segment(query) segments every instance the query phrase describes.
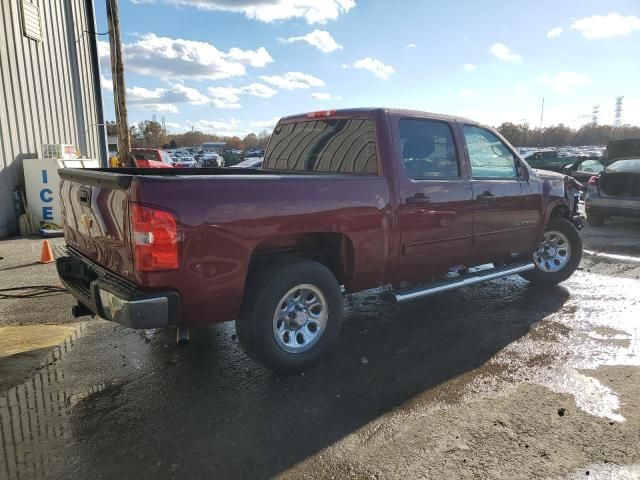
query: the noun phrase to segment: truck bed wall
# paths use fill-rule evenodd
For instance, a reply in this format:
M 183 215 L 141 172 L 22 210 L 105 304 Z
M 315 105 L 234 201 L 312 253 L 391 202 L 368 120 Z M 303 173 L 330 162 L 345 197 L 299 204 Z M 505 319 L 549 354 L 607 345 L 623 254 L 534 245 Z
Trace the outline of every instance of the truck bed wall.
M 349 287 L 356 290 L 375 286 L 383 282 L 389 254 L 389 227 L 390 209 L 387 182 L 384 177 L 345 175 L 263 175 L 256 176 L 193 177 L 187 182 L 172 177 L 162 181 L 135 176 L 130 188 L 131 200 L 171 209 L 178 216 L 182 228 L 181 265 L 179 271 L 136 273 L 136 283 L 149 290 L 177 287 L 183 301 L 182 318 L 194 326 L 236 318 L 241 304 L 249 261 L 254 250 L 263 241 L 289 235 L 322 232 L 331 232 L 345 235 L 353 245 L 353 269 Z

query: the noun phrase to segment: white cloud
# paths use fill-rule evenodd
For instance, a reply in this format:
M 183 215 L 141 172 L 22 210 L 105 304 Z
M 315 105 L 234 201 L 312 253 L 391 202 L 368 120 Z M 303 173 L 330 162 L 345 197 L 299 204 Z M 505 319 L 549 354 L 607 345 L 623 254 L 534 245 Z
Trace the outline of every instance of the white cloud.
M 243 50 L 234 47 L 227 52 L 220 51 L 212 44 L 205 42 L 157 36 L 154 32 L 140 35 L 139 40 L 123 45 L 126 69 L 134 73 L 158 77 L 164 80 L 170 79 L 177 80 L 186 79 L 198 81 L 208 79 L 213 80 L 241 76 L 247 73 L 245 66 L 262 67 L 274 61 L 265 48 L 260 47 L 256 50 Z M 105 68 L 109 69 L 109 51 L 107 42 L 99 41 L 98 46 L 99 55 Z
M 263 67 L 272 62 L 273 60 L 265 48 L 260 46 L 256 51 L 248 50 L 244 50 L 234 47 L 229 50 L 226 56 L 227 59 L 234 60 L 242 64 L 254 67 Z
M 283 75 L 263 76 L 260 77 L 262 80 L 283 90 L 306 89 L 313 87 L 322 87 L 326 84 L 321 80 L 311 75 L 300 72 L 288 72 Z
M 326 101 L 332 100 L 337 101 L 342 99 L 342 97 L 338 96 L 334 96 L 329 93 L 321 92 L 316 92 L 311 94 L 312 97 L 317 100 Z
M 563 32 L 563 28 L 560 26 L 558 26 L 551 29 L 547 32 L 547 38 L 556 38 L 560 36 Z
M 167 129 L 174 130 L 181 130 L 182 128 L 181 124 L 180 124 L 176 122 L 165 122 L 165 126 Z
M 163 88 L 149 89 L 141 87 L 137 87 L 127 88 L 127 100 L 131 105 L 142 109 L 160 112 L 174 113 L 178 113 L 178 109 L 177 104 L 185 103 L 195 105 L 202 105 L 207 103 L 211 100 L 194 88 L 187 87 L 181 84 L 176 84 L 168 88 Z
M 280 40 L 286 43 L 305 42 L 315 47 L 319 50 L 325 53 L 329 53 L 343 48 L 343 46 L 337 43 L 333 37 L 326 31 L 317 29 L 303 36 L 297 36 L 286 38 L 287 39 L 281 38 Z
M 416 44 L 414 43 L 411 43 L 407 44 L 405 48 L 409 49 L 414 48 L 416 48 Z
M 521 55 L 518 54 L 512 51 L 505 45 L 501 43 L 496 43 L 491 46 L 490 50 L 493 55 L 500 60 L 511 63 L 520 63 L 522 59 Z
M 560 72 L 553 77 L 545 76 L 541 76 L 538 78 L 540 82 L 550 87 L 553 92 L 560 93 L 567 93 L 573 90 L 574 88 L 587 86 L 591 84 L 591 80 L 589 76 L 585 74 L 573 72 Z
M 241 93 L 258 97 L 263 98 L 269 98 L 275 95 L 277 91 L 271 88 L 266 85 L 258 83 L 253 83 L 241 88 Z
M 277 93 L 277 91 L 263 84 L 257 83 L 253 83 L 249 85 L 241 87 L 210 87 L 208 91 L 213 103 L 217 108 L 230 109 L 236 109 L 241 108 L 241 104 L 239 103 L 240 95 L 249 95 L 263 98 L 267 98 L 271 97 Z
M 189 123 L 189 127 L 193 126 L 194 129 L 205 132 L 222 132 L 230 135 L 240 132 L 241 122 L 233 117 L 227 120 L 210 120 L 202 119 L 195 122 L 187 121 Z
M 477 67 L 473 64 L 470 64 L 468 63 L 464 65 L 463 68 L 466 72 L 472 72 L 476 71 Z
M 112 92 L 113 90 L 113 83 L 111 78 L 106 78 L 101 72 L 100 77 L 101 88 L 106 91 Z
M 211 11 L 225 11 L 243 13 L 249 18 L 264 22 L 271 22 L 303 17 L 309 24 L 322 23 L 338 18 L 341 14 L 345 14 L 356 5 L 355 0 L 163 0 L 167 3 L 182 6 L 188 6 Z M 152 3 L 156 0 L 134 0 L 138 3 Z
M 208 92 L 212 99 L 213 104 L 218 108 L 225 109 L 240 109 L 242 104 L 238 103 L 240 99 L 239 94 L 241 93 L 239 88 L 233 87 L 209 87 Z
M 478 95 L 475 91 L 467 89 L 465 89 L 460 92 L 460 96 L 461 96 L 465 98 L 476 98 L 479 96 Z
M 353 67 L 357 69 L 362 69 L 367 70 L 373 73 L 375 77 L 385 80 L 389 78 L 395 72 L 394 68 L 388 65 L 383 64 L 380 60 L 371 57 L 367 57 L 362 59 L 358 60 L 353 63 Z
M 634 31 L 640 31 L 640 18 L 634 15 L 623 16 L 618 13 L 613 12 L 604 16 L 596 15 L 576 20 L 571 24 L 570 29 L 579 31 L 585 39 L 600 39 L 615 36 L 625 36 L 630 34 Z
M 268 129 L 273 129 L 280 119 L 280 117 L 273 117 L 272 119 L 261 121 L 253 121 L 248 124 L 252 127 L 254 127 Z

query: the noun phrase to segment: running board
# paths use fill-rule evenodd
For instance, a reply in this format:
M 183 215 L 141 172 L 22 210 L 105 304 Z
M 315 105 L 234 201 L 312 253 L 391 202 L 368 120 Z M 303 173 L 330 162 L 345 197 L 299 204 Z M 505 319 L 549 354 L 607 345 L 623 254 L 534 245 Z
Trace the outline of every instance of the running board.
M 436 281 L 427 284 L 412 288 L 383 294 L 384 299 L 393 303 L 399 303 L 415 299 L 453 289 L 515 274 L 535 269 L 534 263 L 526 263 L 524 264 L 514 264 L 482 270 L 477 272 L 464 275 L 459 278 L 455 278 Z

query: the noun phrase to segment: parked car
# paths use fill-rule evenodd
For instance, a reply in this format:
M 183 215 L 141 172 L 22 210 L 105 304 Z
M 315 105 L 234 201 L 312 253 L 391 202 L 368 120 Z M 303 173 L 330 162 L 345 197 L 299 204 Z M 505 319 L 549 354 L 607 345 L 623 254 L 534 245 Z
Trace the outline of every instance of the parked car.
M 168 152 L 159 149 L 143 148 L 132 148 L 131 150 L 138 168 L 169 168 L 173 167 L 173 162 Z
M 571 164 L 564 166 L 563 170 L 563 174 L 573 177 L 583 185 L 586 190 L 590 178 L 595 175 L 599 174 L 604 168 L 601 160 L 596 158 L 580 158 Z
M 178 156 L 173 159 L 173 165 L 177 168 L 194 168 L 197 166 L 196 161 L 193 157 L 189 156 Z
M 606 218 L 613 216 L 640 219 L 640 139 L 610 141 L 602 159 L 605 168 L 597 175 L 592 176 L 589 181 L 585 201 L 585 209 L 588 224 L 594 226 L 603 226 Z
M 564 166 L 573 162 L 572 158 L 559 156 L 558 152 L 554 150 L 541 150 L 530 152 L 523 157 L 531 167 L 538 169 L 546 170 L 561 173 L 563 170 Z
M 533 284 L 552 285 L 566 280 L 580 264 L 582 245 L 576 226 L 575 181 L 561 174 L 532 170 L 496 130 L 466 119 L 414 111 L 383 109 L 352 109 L 295 115 L 281 119 L 273 132 L 261 169 L 237 171 L 230 169 L 138 173 L 133 169 L 68 169 L 60 171 L 62 212 L 67 253 L 56 260 L 60 280 L 78 301 L 73 315 L 96 315 L 132 328 L 178 327 L 178 338 L 185 338 L 188 328 L 235 319 L 239 343 L 251 356 L 277 372 L 298 372 L 318 362 L 336 341 L 342 321 L 343 294 L 389 285 L 385 298 L 393 302 L 402 302 L 487 280 L 518 273 Z
M 261 168 L 263 163 L 263 157 L 251 157 L 235 165 L 233 165 L 229 168 Z
M 206 153 L 201 156 L 200 161 L 203 167 L 224 167 L 225 163 L 224 158 L 220 155 L 216 153 Z

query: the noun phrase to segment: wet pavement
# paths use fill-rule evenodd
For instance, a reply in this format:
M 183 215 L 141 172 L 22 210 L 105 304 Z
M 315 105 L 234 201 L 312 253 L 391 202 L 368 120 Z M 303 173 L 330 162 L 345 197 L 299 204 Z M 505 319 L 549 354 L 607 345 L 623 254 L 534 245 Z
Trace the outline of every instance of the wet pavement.
M 238 347 L 232 323 L 193 332 L 189 347 L 177 347 L 173 331 L 132 331 L 98 320 L 78 323 L 69 339 L 48 354 L 25 380 L 0 394 L 0 478 L 266 478 L 274 476 L 300 478 L 640 478 L 640 285 L 638 263 L 585 258 L 581 270 L 561 286 L 537 290 L 518 278 L 501 279 L 397 306 L 382 303 L 374 291 L 348 297 L 345 322 L 335 354 L 325 363 L 303 375 L 278 378 L 249 360 Z M 632 244 L 624 255 L 634 255 Z

